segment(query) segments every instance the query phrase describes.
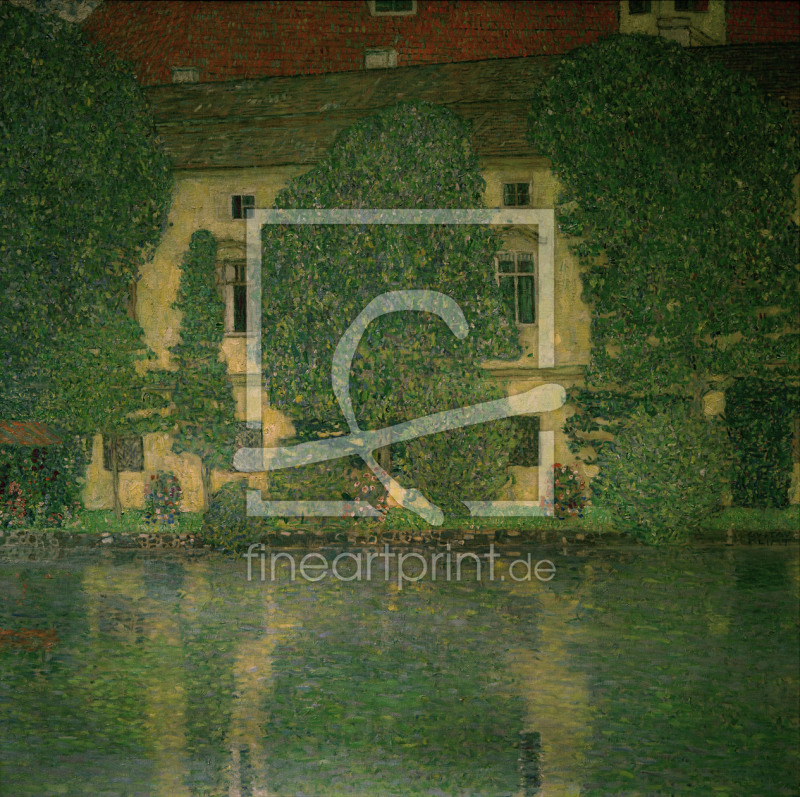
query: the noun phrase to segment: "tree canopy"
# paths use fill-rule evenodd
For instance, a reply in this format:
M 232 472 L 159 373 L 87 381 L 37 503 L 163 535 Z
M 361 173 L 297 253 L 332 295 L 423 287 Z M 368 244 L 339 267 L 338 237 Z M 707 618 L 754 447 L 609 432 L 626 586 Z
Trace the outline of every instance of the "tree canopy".
M 101 341 L 122 349 L 139 348 L 137 326 L 122 324 L 131 285 L 142 261 L 157 243 L 166 216 L 172 184 L 169 162 L 157 143 L 146 101 L 130 70 L 99 49 L 87 44 L 79 28 L 5 3 L 0 5 L 0 74 L 4 75 L 0 97 L 0 288 L 3 298 L 0 351 L 4 352 L 0 394 L 5 413 L 20 417 L 31 416 L 62 351 L 74 359 L 79 338 L 96 351 L 80 350 L 85 355 L 70 378 L 85 385 L 88 395 L 98 396 L 87 379 L 107 352 Z M 114 336 L 100 330 L 110 324 L 116 331 Z
M 373 429 L 498 395 L 498 390 L 479 368 L 479 360 L 517 354 L 516 330 L 494 281 L 493 258 L 499 247 L 499 237 L 491 228 L 472 225 L 368 225 L 266 226 L 263 231 L 263 357 L 273 405 L 314 428 L 311 434 L 348 430 L 330 385 L 333 350 L 347 328 L 372 299 L 385 292 L 415 289 L 437 290 L 457 301 L 470 325 L 468 338 L 459 341 L 438 316 L 420 312 L 396 312 L 380 317 L 368 326 L 356 353 L 348 379 L 357 423 Z M 482 208 L 484 183 L 464 123 L 444 108 L 421 103 L 400 105 L 360 121 L 341 134 L 324 160 L 281 192 L 275 201 L 278 208 Z M 497 433 L 473 428 L 397 447 L 397 459 L 423 485 L 423 470 L 442 479 L 448 468 L 443 457 L 474 459 L 473 479 L 505 482 L 504 468 L 508 439 L 486 449 L 467 436 Z
M 703 392 L 711 376 L 729 377 L 770 372 L 773 377 L 795 372 L 798 364 L 798 230 L 791 220 L 793 178 L 798 170 L 797 140 L 787 111 L 768 102 L 752 82 L 671 42 L 648 36 L 619 36 L 566 54 L 543 92 L 534 98 L 530 121 L 530 139 L 550 160 L 565 190 L 558 208 L 560 230 L 577 239 L 575 248 L 585 268 L 584 295 L 593 308 L 591 364 L 586 374 L 589 386 L 655 394 L 673 391 Z
M 200 456 L 203 462 L 204 489 L 208 495 L 208 469 L 214 467 L 229 468 L 237 433 L 234 398 L 226 364 L 219 359 L 220 346 L 223 340 L 225 303 L 216 290 L 215 271 L 217 244 L 209 230 L 199 230 L 192 235 L 189 249 L 183 259 L 178 296 L 174 306 L 181 312 L 181 342 L 171 349 L 178 370 L 165 375 L 171 386 L 171 399 L 175 409 L 168 421 L 177 425 L 174 446 L 178 453 L 185 450 Z
M 442 358 L 449 358 L 447 368 L 475 366 L 480 358 L 508 356 L 517 352 L 516 334 L 493 279 L 493 258 L 500 244 L 490 227 L 430 225 L 326 225 L 322 226 L 266 226 L 263 231 L 264 292 L 263 351 L 274 403 L 282 409 L 334 423 L 343 420 L 330 388 L 332 353 L 343 332 L 370 301 L 383 292 L 421 288 L 439 291 L 457 300 L 471 328 L 467 339 L 458 342 L 440 319 L 420 313 L 392 313 L 371 323 L 354 360 L 351 390 L 359 416 L 370 423 L 385 422 L 412 409 L 395 400 L 420 372 L 429 376 Z M 481 208 L 484 184 L 463 123 L 446 109 L 424 104 L 404 104 L 358 122 L 340 136 L 324 160 L 277 195 L 277 208 Z M 429 383 L 415 397 L 422 402 Z

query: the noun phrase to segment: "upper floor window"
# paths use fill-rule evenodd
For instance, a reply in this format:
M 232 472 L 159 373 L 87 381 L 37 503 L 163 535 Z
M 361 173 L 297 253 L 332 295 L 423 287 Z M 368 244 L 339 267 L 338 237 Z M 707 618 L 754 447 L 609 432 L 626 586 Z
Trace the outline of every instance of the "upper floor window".
M 368 0 L 368 4 L 371 15 L 376 16 L 404 16 L 415 15 L 417 8 L 417 4 L 416 0 Z
M 231 195 L 231 217 L 234 219 L 245 219 L 247 216 L 246 210 L 255 208 L 255 195 Z
M 705 12 L 709 11 L 708 4 L 708 0 L 674 0 L 674 12 L 690 12 L 692 13 Z
M 526 182 L 511 182 L 507 183 L 503 183 L 503 205 L 509 207 L 525 207 L 530 206 L 530 184 Z
M 646 14 L 651 12 L 651 4 L 650 0 L 629 0 L 628 7 L 629 14 L 633 15 L 642 14 Z
M 533 252 L 527 251 L 506 251 L 498 254 L 495 261 L 495 279 L 506 302 L 513 311 L 515 321 L 519 324 L 534 324 L 536 320 L 536 295 L 535 262 Z

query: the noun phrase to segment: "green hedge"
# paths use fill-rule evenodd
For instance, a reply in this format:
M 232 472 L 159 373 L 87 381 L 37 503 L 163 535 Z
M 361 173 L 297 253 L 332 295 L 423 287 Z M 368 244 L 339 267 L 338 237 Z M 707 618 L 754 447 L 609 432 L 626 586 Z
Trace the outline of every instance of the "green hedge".
M 604 448 L 599 458 L 600 476 L 591 486 L 598 504 L 613 512 L 615 526 L 644 542 L 657 543 L 684 541 L 722 509 L 731 459 L 725 427 L 720 420 L 697 417 L 685 403 L 675 402 L 664 410 L 653 413 L 641 408 L 633 412 L 612 443 Z
M 735 464 L 732 482 L 733 501 L 735 505 L 748 508 L 784 507 L 788 505 L 792 466 L 792 439 L 794 419 L 800 410 L 797 400 L 797 388 L 790 388 L 786 384 L 763 379 L 740 379 L 726 393 L 726 417 L 734 448 Z

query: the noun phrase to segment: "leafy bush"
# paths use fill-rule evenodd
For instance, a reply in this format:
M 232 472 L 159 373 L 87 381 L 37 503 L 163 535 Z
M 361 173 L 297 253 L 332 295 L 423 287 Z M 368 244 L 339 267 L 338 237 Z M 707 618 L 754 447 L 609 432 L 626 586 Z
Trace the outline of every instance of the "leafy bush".
M 150 524 L 174 524 L 178 522 L 180 504 L 182 497 L 182 489 L 176 476 L 160 472 L 150 476 L 150 482 L 146 488 L 144 522 Z
M 797 390 L 774 380 L 739 379 L 726 393 L 726 406 L 725 415 L 735 454 L 735 465 L 732 483 L 733 504 L 742 507 L 788 507 L 792 467 L 792 427 L 797 408 Z
M 352 500 L 356 497 L 354 485 L 357 479 L 356 470 L 365 466 L 358 457 L 350 457 L 343 460 L 335 460 L 273 471 L 269 477 L 269 488 L 265 498 L 273 500 L 295 501 L 308 500 L 325 500 L 329 501 Z
M 553 467 L 554 474 L 553 489 L 553 506 L 555 516 L 560 519 L 565 519 L 569 517 L 582 517 L 587 502 L 584 494 L 585 484 L 577 470 L 572 466 L 555 463 Z
M 259 518 L 248 517 L 246 509 L 246 493 L 247 485 L 245 481 L 237 481 L 223 485 L 211 498 L 208 508 L 203 517 L 202 526 L 197 536 L 200 542 L 225 551 L 238 551 L 259 540 Z
M 80 446 L 65 446 L 38 448 L 11 446 L 0 446 L 0 526 L 60 526 L 72 519 L 79 508 L 77 477 L 82 461 Z
M 449 515 L 468 516 L 469 511 L 463 502 L 469 500 L 491 500 L 497 498 L 501 490 L 509 481 L 507 470 L 509 454 L 514 445 L 513 429 L 510 424 L 499 421 L 445 432 L 416 439 L 400 445 L 393 459 L 400 473 L 398 479 L 407 487 L 413 487 L 421 491 L 423 495 Z
M 619 526 L 640 541 L 651 543 L 679 541 L 721 509 L 730 457 L 726 432 L 721 422 L 697 417 L 685 403 L 676 403 L 654 415 L 640 408 L 634 412 L 612 443 L 604 448 L 599 456 L 600 476 L 592 485 L 598 504 L 611 509 Z

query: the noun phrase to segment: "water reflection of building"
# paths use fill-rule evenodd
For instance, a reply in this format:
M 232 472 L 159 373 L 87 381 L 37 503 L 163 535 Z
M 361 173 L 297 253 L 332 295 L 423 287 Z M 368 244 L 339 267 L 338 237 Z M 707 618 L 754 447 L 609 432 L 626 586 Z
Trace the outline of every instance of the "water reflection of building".
M 520 735 L 520 766 L 521 786 L 515 797 L 577 797 L 585 780 L 587 755 L 593 730 L 593 715 L 588 679 L 584 670 L 576 666 L 574 649 L 578 643 L 585 644 L 586 626 L 580 622 L 581 603 L 586 601 L 595 584 L 591 567 L 587 566 L 579 584 L 572 590 L 560 592 L 534 578 L 520 582 L 511 587 L 511 594 L 518 596 L 535 596 L 538 606 L 538 643 L 535 647 L 517 646 L 508 650 L 508 665 L 514 676 L 514 682 L 526 707 L 525 727 Z M 508 573 L 499 568 L 499 573 L 508 580 Z
M 283 604 L 277 617 L 271 582 L 258 583 L 258 587 L 225 579 L 223 601 L 235 601 L 240 625 L 232 628 L 229 614 L 220 606 L 220 572 L 206 559 L 174 564 L 173 570 L 163 562 L 140 559 L 112 563 L 112 556 L 85 568 L 83 583 L 87 606 L 90 650 L 103 652 L 92 659 L 98 669 L 94 677 L 113 681 L 130 678 L 132 683 L 120 685 L 120 690 L 143 688 L 142 706 L 151 770 L 152 797 L 189 797 L 196 793 L 192 779 L 196 774 L 196 729 L 189 730 L 187 693 L 192 690 L 193 667 L 207 663 L 193 660 L 204 654 L 218 655 L 213 683 L 222 708 L 218 715 L 204 717 L 207 734 L 221 739 L 216 763 L 221 775 L 216 787 L 224 789 L 228 797 L 269 797 L 269 757 L 264 741 L 273 676 L 273 654 L 276 646 L 297 623 L 290 606 Z M 198 637 L 206 636 L 218 642 L 217 651 L 198 649 Z M 216 698 L 200 694 L 205 701 Z

